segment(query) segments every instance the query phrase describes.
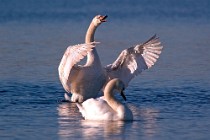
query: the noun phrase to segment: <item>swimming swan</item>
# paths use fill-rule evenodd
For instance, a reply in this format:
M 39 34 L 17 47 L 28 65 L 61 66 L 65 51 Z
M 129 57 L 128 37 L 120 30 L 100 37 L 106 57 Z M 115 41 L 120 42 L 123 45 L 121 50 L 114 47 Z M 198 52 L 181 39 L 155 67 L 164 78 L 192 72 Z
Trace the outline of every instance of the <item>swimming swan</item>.
M 126 98 L 123 91 L 125 87 L 122 81 L 116 78 L 108 82 L 104 90 L 104 97 L 97 98 L 97 99 L 92 98 L 85 101 L 81 104 L 77 103 L 77 106 L 85 119 L 86 120 L 116 120 L 114 121 L 121 120 L 133 120 L 133 115 L 131 111 L 127 106 L 127 105 L 122 103 L 115 98 L 114 96 L 115 92 L 114 93 L 115 90 L 119 92 L 121 92 L 120 93 L 124 100 L 126 100 Z
M 102 67 L 100 60 L 95 47 L 92 47 L 92 51 L 88 51 L 83 49 L 84 44 L 82 45 L 78 45 L 76 49 L 85 51 L 74 51 L 75 49 L 68 48 L 66 52 L 64 53 L 64 57 L 67 57 L 69 59 L 62 59 L 59 68 L 59 76 L 62 84 L 64 88 L 68 93 L 72 93 L 71 101 L 76 102 L 82 102 L 89 98 L 96 98 L 100 90 L 104 92 L 104 88 L 109 81 L 115 78 L 122 80 L 126 88 L 130 81 L 136 76 L 140 74 L 143 70 L 151 68 L 155 63 L 159 57 L 161 53 L 163 47 L 160 42 L 158 37 L 154 35 L 147 41 L 142 44 L 139 44 L 132 47 L 126 49 L 122 51 L 118 57 L 113 63 L 106 66 Z M 106 21 L 107 16 L 103 16 L 97 15 L 99 16 L 94 17 L 88 29 L 86 36 L 86 42 L 85 40 L 86 45 L 94 41 L 94 34 L 98 26 L 102 23 Z M 83 66 L 76 66 L 76 63 L 70 63 L 66 62 L 72 59 L 77 60 L 78 63 L 81 59 L 81 52 L 83 55 L 87 55 L 87 63 Z M 62 75 L 63 71 L 66 71 L 66 75 Z

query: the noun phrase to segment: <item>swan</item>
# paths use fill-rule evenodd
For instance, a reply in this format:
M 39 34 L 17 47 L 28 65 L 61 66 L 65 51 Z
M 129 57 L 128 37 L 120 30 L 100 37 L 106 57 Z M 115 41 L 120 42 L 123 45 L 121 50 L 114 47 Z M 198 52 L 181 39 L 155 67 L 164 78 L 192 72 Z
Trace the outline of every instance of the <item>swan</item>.
M 101 23 L 106 22 L 106 20 L 107 16 L 104 16 L 98 15 L 96 16 L 95 16 L 90 24 L 86 34 L 85 43 L 87 44 L 82 44 L 68 47 L 64 54 L 62 59 L 58 68 L 60 80 L 64 88 L 68 93 L 72 93 L 71 101 L 74 102 L 82 102 L 88 98 L 97 97 L 98 93 L 101 89 L 105 83 L 106 79 L 105 73 L 96 50 L 93 44 L 94 40 L 94 35 L 97 28 Z M 82 65 L 76 65 L 79 61 L 85 57 L 86 56 L 87 56 L 87 60 L 85 65 L 81 66 Z
M 133 120 L 133 115 L 131 111 L 126 104 L 124 104 L 117 100 L 114 96 L 115 92 L 114 93 L 115 90 L 119 92 L 121 92 L 120 93 L 124 100 L 127 100 L 123 91 L 125 88 L 125 86 L 121 80 L 117 78 L 114 78 L 108 82 L 104 89 L 104 96 L 96 99 L 92 98 L 85 101 L 81 104 L 78 103 L 76 104 L 82 114 L 82 115 L 85 119 L 86 120 L 108 120 L 117 121 L 119 120 L 124 121 Z
M 69 47 L 64 54 L 65 59 L 62 59 L 58 69 L 61 82 L 64 88 L 68 93 L 72 93 L 72 98 L 69 97 L 72 102 L 82 102 L 90 98 L 96 98 L 99 92 L 100 91 L 104 92 L 104 88 L 109 81 L 115 78 L 119 78 L 124 84 L 126 88 L 131 80 L 135 77 L 139 75 L 142 71 L 151 68 L 155 64 L 160 55 L 162 51 L 163 47 L 159 39 L 156 35 L 153 36 L 144 43 L 135 45 L 126 49 L 122 51 L 114 62 L 104 67 L 101 64 L 100 59 L 95 48 L 94 38 L 94 36 L 96 29 L 101 23 L 106 22 L 107 16 L 96 15 L 91 22 L 86 34 L 85 44 L 79 45 L 76 46 L 76 50 L 74 47 Z M 87 56 L 87 61 L 84 66 L 76 65 L 83 57 Z M 73 58 L 76 63 L 72 63 L 66 62 L 72 60 Z M 65 93 L 66 99 L 68 99 L 68 95 Z M 61 73 L 66 73 L 65 75 Z

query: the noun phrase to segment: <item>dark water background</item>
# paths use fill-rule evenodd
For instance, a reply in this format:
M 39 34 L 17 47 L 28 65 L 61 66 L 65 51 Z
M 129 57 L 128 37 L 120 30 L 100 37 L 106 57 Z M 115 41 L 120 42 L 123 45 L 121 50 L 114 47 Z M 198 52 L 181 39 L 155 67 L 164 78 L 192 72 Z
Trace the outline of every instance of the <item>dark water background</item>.
M 89 1 L 85 0 L 78 1 L 62 0 L 0 0 L 0 119 L 0 139 L 119 139 L 158 139 L 162 140 L 167 139 L 208 139 L 210 135 L 210 49 L 210 0 L 143 0 L 139 1 L 135 0 L 113 0 L 101 1 L 93 0 Z M 64 51 L 67 46 L 85 42 L 84 38 L 86 30 L 93 17 L 98 14 L 108 14 L 108 22 L 100 26 L 96 33 L 96 41 L 102 42 L 97 48 L 101 60 L 104 65 L 112 63 L 123 49 L 142 42 L 146 40 L 156 33 L 160 38 L 164 46 L 164 50 L 156 65 L 149 70 L 145 71 L 131 82 L 126 92 L 128 103 L 134 114 L 135 121 L 131 122 L 102 122 L 84 121 L 74 104 L 64 103 L 58 103 L 57 100 L 63 99 L 64 91 L 58 79 L 57 68 Z

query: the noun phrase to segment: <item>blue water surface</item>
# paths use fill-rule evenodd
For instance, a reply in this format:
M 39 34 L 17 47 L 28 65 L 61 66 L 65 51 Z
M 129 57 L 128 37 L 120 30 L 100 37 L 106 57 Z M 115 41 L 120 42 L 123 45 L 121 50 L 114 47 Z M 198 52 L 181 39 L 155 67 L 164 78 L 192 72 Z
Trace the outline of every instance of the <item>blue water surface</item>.
M 160 1 L 152 0 L 115 0 L 99 1 L 95 0 L 89 1 L 83 0 L 79 1 L 61 0 L 0 0 L 0 120 L 0 139 L 22 139 L 59 139 L 63 140 L 68 139 L 130 139 L 134 140 L 145 139 L 165 140 L 172 139 L 208 139 L 210 136 L 209 132 L 210 124 L 210 55 L 210 0 L 158 0 Z M 134 122 L 118 122 L 85 121 L 82 117 L 74 103 L 68 103 L 58 102 L 62 99 L 65 92 L 60 83 L 57 70 L 59 63 L 66 48 L 71 45 L 83 43 L 85 34 L 91 20 L 96 14 L 106 14 L 109 16 L 106 23 L 102 24 L 96 31 L 95 40 L 101 42 L 97 47 L 97 50 L 104 66 L 113 62 L 122 50 L 131 46 L 145 41 L 154 34 L 158 35 L 164 47 L 163 51 L 155 66 L 150 69 L 143 72 L 131 82 L 125 92 L 127 97 L 127 102 L 134 115 Z

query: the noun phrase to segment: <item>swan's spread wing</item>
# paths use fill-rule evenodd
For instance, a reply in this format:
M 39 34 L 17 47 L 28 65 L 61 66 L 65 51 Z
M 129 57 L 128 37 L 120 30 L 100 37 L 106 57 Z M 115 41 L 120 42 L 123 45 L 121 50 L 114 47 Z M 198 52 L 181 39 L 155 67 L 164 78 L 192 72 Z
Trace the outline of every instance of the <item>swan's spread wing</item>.
M 93 43 L 87 44 L 82 44 L 71 46 L 68 47 L 65 52 L 61 60 L 59 67 L 58 66 L 59 77 L 65 89 L 65 90 L 69 91 L 66 86 L 66 89 L 65 86 L 69 78 L 69 76 L 73 66 L 76 64 L 87 55 L 87 53 L 91 51 L 95 46 L 95 41 L 93 45 Z
M 111 79 L 115 78 L 119 78 L 126 84 L 124 85 L 128 85 L 128 84 L 132 78 L 141 73 L 143 69 L 144 70 L 147 69 L 153 66 L 157 60 L 158 59 L 163 47 L 160 42 L 158 36 L 157 38 L 155 34 L 154 36 L 144 43 L 127 49 L 123 50 L 114 63 L 111 64 L 106 66 L 106 70 L 109 78 Z

